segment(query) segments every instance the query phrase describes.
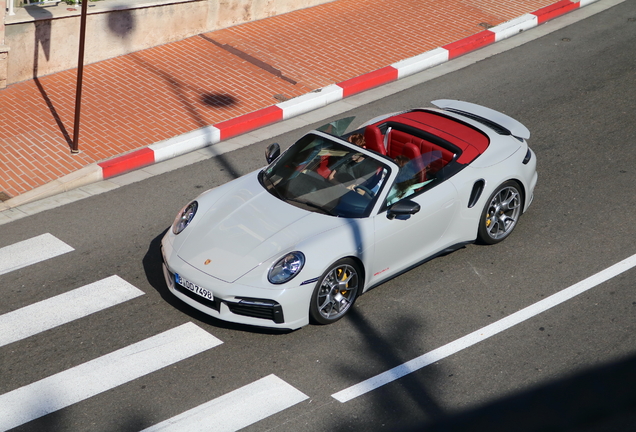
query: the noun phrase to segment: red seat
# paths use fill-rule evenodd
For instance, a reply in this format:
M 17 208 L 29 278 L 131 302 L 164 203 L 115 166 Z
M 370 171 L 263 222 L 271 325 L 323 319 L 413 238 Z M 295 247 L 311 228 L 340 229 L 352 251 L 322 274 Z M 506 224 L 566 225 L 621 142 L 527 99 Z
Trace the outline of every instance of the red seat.
M 448 150 L 428 141 L 423 139 L 419 139 L 419 145 L 422 153 L 425 153 L 435 151 L 439 151 L 441 154 L 441 158 L 434 161 L 429 165 L 429 171 L 432 175 L 441 169 L 454 158 L 454 153 Z
M 406 133 L 396 130 L 391 130 L 389 133 L 387 142 L 388 142 L 387 154 L 394 159 L 399 156 L 403 155 L 410 159 L 414 159 L 421 155 L 420 148 L 415 144 L 412 141 L 415 137 Z
M 389 131 L 388 140 L 388 155 L 393 158 L 401 154 L 412 160 L 423 154 L 435 151 L 439 152 L 441 156 L 439 159 L 432 161 L 428 167 L 428 172 L 432 175 L 441 169 L 454 158 L 454 152 L 443 148 L 438 145 L 426 140 L 398 130 L 393 129 Z
M 383 136 L 381 132 L 378 127 L 373 125 L 370 125 L 365 128 L 364 134 L 365 140 L 365 146 L 369 149 L 377 152 L 383 155 L 387 154 L 383 141 Z
M 328 177 L 332 170 L 328 167 L 330 160 L 329 156 L 321 156 L 321 161 L 319 165 L 316 169 L 316 172 L 324 178 Z

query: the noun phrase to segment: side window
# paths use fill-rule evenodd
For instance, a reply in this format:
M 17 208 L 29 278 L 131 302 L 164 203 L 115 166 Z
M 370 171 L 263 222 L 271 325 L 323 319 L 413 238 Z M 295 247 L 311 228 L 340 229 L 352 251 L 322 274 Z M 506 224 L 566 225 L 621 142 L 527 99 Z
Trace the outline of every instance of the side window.
M 434 181 L 434 177 L 429 177 L 430 166 L 443 157 L 440 151 L 431 151 L 412 159 L 401 157 L 396 158 L 396 162 L 400 167 L 397 177 L 387 196 L 386 206 L 389 206 L 416 193 L 425 186 Z

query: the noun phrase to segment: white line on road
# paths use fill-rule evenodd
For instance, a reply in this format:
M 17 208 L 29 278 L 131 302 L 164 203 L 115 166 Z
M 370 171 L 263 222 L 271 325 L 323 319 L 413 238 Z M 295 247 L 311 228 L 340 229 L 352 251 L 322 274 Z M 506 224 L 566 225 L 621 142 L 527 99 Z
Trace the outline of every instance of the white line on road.
M 578 283 L 519 311 L 450 343 L 427 353 L 423 355 L 343 390 L 332 395 L 336 400 L 344 403 L 373 390 L 469 347 L 533 317 L 578 295 L 632 268 L 636 266 L 636 254 Z
M 182 431 L 201 432 L 213 430 L 217 432 L 236 431 L 290 407 L 308 398 L 307 396 L 275 375 L 270 375 L 194 408 L 156 425 L 146 429 L 141 432 L 178 432 Z
M 5 431 L 111 389 L 219 345 L 223 342 L 192 323 L 187 323 L 180 326 L 80 365 L 4 394 L 0 396 L 0 431 Z
M 30 239 L 22 241 L 6 247 L 0 248 L 0 275 L 40 262 L 74 250 L 73 248 L 50 234 L 46 233 Z
M 107 278 L 73 290 L 5 314 L 0 316 L 0 347 L 86 316 L 144 294 L 145 293 L 117 276 L 112 276 Z

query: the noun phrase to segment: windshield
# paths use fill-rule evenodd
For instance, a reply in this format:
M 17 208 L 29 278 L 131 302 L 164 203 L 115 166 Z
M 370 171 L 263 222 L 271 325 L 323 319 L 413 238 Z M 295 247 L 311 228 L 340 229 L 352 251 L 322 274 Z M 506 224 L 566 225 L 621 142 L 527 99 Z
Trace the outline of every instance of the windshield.
M 358 218 L 368 216 L 388 176 L 389 168 L 379 160 L 321 136 L 309 134 L 299 140 L 271 165 L 261 172 L 259 178 L 263 186 L 273 195 L 284 201 L 307 210 L 340 217 Z

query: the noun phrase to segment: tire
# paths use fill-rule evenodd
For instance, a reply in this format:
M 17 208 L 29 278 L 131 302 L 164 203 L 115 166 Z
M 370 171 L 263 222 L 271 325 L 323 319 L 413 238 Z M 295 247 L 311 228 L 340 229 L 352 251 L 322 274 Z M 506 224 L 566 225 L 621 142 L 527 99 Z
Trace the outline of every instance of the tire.
M 509 236 L 516 226 L 519 218 L 522 213 L 523 194 L 519 185 L 516 181 L 506 181 L 497 188 L 489 198 L 482 212 L 479 223 L 478 232 L 478 241 L 483 244 L 487 244 L 491 245 L 501 242 Z
M 362 290 L 362 274 L 358 265 L 355 261 L 349 258 L 344 258 L 333 264 L 319 279 L 312 295 L 309 309 L 310 319 L 313 323 L 325 325 L 330 324 L 337 321 L 343 317 L 353 305 L 358 296 Z

